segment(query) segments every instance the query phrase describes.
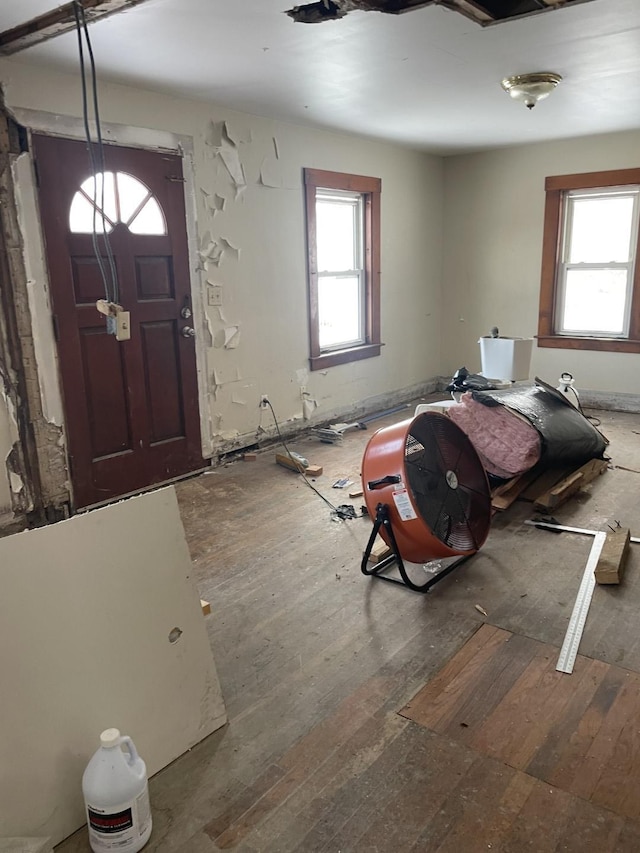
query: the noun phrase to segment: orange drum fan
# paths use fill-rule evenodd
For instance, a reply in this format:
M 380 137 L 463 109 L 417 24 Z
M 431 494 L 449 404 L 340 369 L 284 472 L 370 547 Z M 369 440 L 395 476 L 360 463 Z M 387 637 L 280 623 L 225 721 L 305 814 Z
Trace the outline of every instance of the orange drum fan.
M 412 419 L 378 430 L 367 443 L 362 463 L 363 492 L 369 515 L 376 520 L 364 554 L 361 567 L 364 574 L 403 584 L 416 591 L 425 592 L 464 560 L 476 553 L 486 540 L 490 528 L 491 510 L 490 488 L 482 462 L 466 434 L 450 419 L 438 413 L 423 413 Z M 404 562 L 427 563 L 433 559 L 459 557 L 421 585 L 409 579 Z M 392 555 L 369 569 L 369 558 L 378 532 L 392 550 Z M 379 574 L 393 562 L 397 563 L 402 580 Z

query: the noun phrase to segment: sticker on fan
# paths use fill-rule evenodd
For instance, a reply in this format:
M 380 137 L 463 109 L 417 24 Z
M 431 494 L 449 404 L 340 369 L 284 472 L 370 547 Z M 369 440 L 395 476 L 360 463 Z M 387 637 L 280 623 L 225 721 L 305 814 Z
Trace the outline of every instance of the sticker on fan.
M 393 499 L 398 513 L 402 521 L 406 521 L 418 518 L 410 499 L 407 489 L 399 489 L 393 491 Z

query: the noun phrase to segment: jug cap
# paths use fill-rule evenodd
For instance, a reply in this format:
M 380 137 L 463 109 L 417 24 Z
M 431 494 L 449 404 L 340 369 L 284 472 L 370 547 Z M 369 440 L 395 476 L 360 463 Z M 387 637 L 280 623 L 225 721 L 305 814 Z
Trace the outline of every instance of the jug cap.
M 120 731 L 116 728 L 110 728 L 103 731 L 100 736 L 101 746 L 107 748 L 115 747 L 120 745 L 121 739 Z

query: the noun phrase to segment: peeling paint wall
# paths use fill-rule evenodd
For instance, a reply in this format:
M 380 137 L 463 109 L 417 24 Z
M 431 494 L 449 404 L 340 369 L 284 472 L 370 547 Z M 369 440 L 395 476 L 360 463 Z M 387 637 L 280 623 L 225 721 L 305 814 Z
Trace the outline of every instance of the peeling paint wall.
M 10 415 L 6 400 L 0 391 L 0 515 L 10 512 L 11 508 L 11 497 L 9 475 L 7 468 L 7 460 L 11 452 L 13 446 L 13 442 L 17 439 L 17 431 L 14 423 Z
M 440 374 L 443 160 L 403 148 L 241 114 L 214 105 L 103 83 L 100 88 L 102 120 L 127 126 L 152 128 L 193 137 L 197 211 L 197 251 L 194 258 L 204 317 L 194 316 L 205 401 L 203 447 L 207 455 L 253 440 L 259 428 L 272 429 L 269 413 L 259 409 L 260 396 L 267 393 L 281 423 L 303 423 L 305 419 L 324 420 L 363 401 L 417 386 Z M 382 356 L 313 373 L 308 372 L 308 345 L 305 228 L 302 168 L 309 167 L 374 176 L 382 179 L 382 336 L 384 344 Z M 0 69 L 8 106 L 78 116 L 81 102 L 78 79 L 10 60 L 1 60 Z
M 12 167 L 19 224 L 23 235 L 24 257 L 29 306 L 33 327 L 34 346 L 44 419 L 50 424 L 60 427 L 63 422 L 63 406 L 57 371 L 57 354 L 52 335 L 51 307 L 47 283 L 47 276 L 35 185 L 31 161 L 27 153 L 18 156 Z

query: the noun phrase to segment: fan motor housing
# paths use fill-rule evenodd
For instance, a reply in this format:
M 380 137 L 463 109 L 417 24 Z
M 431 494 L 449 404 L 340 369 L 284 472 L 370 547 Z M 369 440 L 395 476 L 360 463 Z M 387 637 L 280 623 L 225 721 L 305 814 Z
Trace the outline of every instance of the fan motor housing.
M 378 503 L 386 504 L 398 549 L 402 558 L 410 562 L 420 563 L 435 559 L 475 553 L 484 543 L 489 533 L 491 518 L 491 495 L 486 473 L 478 454 L 466 434 L 449 418 L 438 413 L 426 412 L 400 423 L 380 429 L 371 437 L 366 447 L 362 463 L 363 492 L 369 515 L 375 519 Z M 392 545 L 383 527 L 379 532 L 387 544 Z

